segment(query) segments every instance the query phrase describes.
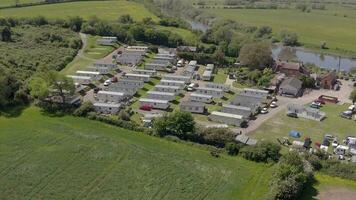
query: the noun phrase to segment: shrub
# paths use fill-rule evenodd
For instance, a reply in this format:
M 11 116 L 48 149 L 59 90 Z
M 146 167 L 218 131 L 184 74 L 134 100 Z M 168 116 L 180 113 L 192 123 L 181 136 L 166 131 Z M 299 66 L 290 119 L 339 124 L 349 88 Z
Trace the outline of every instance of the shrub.
M 94 108 L 92 103 L 88 101 L 86 102 L 85 102 L 78 108 L 74 111 L 73 115 L 82 117 L 86 117 L 90 112 L 94 111 Z
M 228 154 L 233 156 L 238 154 L 240 149 L 243 147 L 243 144 L 238 144 L 234 142 L 229 142 L 225 144 L 225 148 Z
M 246 159 L 258 162 L 269 162 L 273 161 L 274 162 L 278 161 L 280 157 L 280 153 L 279 152 L 281 148 L 280 145 L 270 142 L 261 142 L 256 145 L 252 146 L 247 146 L 243 147 L 240 151 L 240 154 Z

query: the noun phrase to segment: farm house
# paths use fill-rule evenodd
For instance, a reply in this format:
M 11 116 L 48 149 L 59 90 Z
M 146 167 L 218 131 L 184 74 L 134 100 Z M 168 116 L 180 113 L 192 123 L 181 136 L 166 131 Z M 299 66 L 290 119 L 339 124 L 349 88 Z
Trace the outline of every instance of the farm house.
M 98 80 L 102 78 L 102 74 L 101 76 L 100 72 L 88 71 L 76 71 L 76 75 L 81 76 L 87 76 L 92 78 L 92 80 Z
M 209 95 L 202 94 L 198 93 L 191 93 L 190 96 L 190 100 L 193 101 L 197 102 L 210 103 L 213 101 L 213 96 Z
M 115 86 L 116 84 L 122 86 L 120 85 L 125 86 L 130 86 L 138 88 L 142 88 L 144 87 L 144 83 L 143 81 L 139 81 L 126 79 L 119 79 L 117 83 L 113 83 Z
M 205 113 L 206 109 L 204 104 L 199 102 L 187 101 L 182 101 L 180 104 L 180 110 L 182 111 L 194 113 L 201 113 L 199 114 Z
M 172 80 L 179 81 L 183 81 L 187 84 L 190 83 L 191 79 L 191 78 L 192 77 L 188 76 L 175 75 L 168 74 L 164 76 L 163 79 L 164 80 Z
M 91 83 L 92 82 L 92 78 L 87 76 L 81 76 L 71 75 L 66 76 L 69 78 L 72 78 L 74 83 L 86 85 Z
M 214 97 L 215 98 L 219 98 L 223 97 L 223 92 L 224 94 L 223 90 L 214 88 L 200 87 L 196 89 L 196 92 L 200 94 L 210 95 Z
M 166 92 L 175 93 L 177 95 L 182 93 L 182 89 L 180 87 L 176 86 L 170 86 L 160 85 L 156 85 L 154 89 L 155 91 Z
M 145 98 L 141 98 L 139 99 L 140 105 L 141 106 L 151 106 L 153 108 L 157 109 L 161 109 L 165 110 L 169 108 L 170 105 L 168 100 L 153 99 Z
M 212 71 L 209 71 L 205 70 L 202 76 L 202 80 L 206 81 L 210 81 L 212 77 Z
M 175 93 L 165 92 L 153 91 L 149 91 L 147 92 L 148 98 L 153 99 L 159 99 L 171 101 L 175 100 L 176 93 L 175 95 Z
M 93 104 L 94 108 L 95 111 L 99 113 L 108 114 L 115 114 L 119 112 L 120 110 L 121 104 L 115 104 L 103 103 L 97 102 Z
M 228 92 L 230 91 L 230 87 L 229 85 L 214 83 L 209 83 L 211 82 L 207 83 L 206 82 L 205 87 L 210 88 L 220 89 L 224 91 L 224 92 Z
M 228 113 L 232 114 L 241 115 L 245 118 L 248 119 L 252 114 L 251 108 L 242 106 L 237 106 L 230 104 L 223 104 L 222 107 L 221 112 Z
M 122 92 L 105 91 L 100 91 L 97 93 L 97 97 L 100 103 L 101 102 L 114 103 L 118 103 L 120 102 L 126 98 L 125 94 Z
M 157 75 L 157 72 L 154 70 L 137 69 L 133 69 L 132 72 L 136 74 L 142 74 L 146 75 L 155 76 Z
M 160 81 L 160 85 L 173 86 L 177 86 L 181 88 L 184 88 L 185 84 L 185 83 L 184 81 L 168 80 L 163 79 L 163 80 Z
M 217 111 L 213 111 L 209 117 L 209 119 L 213 121 L 222 123 L 230 125 L 239 126 L 244 122 L 244 117 L 241 115 L 239 115 L 227 113 Z
M 150 81 L 150 75 L 140 74 L 138 74 L 128 73 L 123 76 L 126 79 L 130 80 L 134 80 L 148 82 Z

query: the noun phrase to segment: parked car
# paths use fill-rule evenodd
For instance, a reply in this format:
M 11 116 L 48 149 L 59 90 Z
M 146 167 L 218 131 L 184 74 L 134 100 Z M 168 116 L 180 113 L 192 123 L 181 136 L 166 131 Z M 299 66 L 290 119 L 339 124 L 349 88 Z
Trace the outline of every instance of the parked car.
M 109 79 L 104 82 L 104 86 L 109 86 L 111 84 L 111 80 Z
M 260 112 L 262 114 L 267 114 L 268 113 L 268 109 L 267 108 L 263 108 Z
M 103 90 L 101 88 L 97 87 L 93 89 L 93 90 L 95 94 L 99 92 L 101 90 Z
M 287 116 L 290 117 L 294 118 L 298 118 L 297 114 L 292 112 L 287 113 Z
M 114 82 L 118 82 L 118 78 L 115 76 L 111 78 L 111 82 L 116 83 Z
M 272 101 L 270 105 L 271 108 L 276 108 L 278 106 L 276 102 L 274 101 Z
M 147 111 L 151 111 L 152 110 L 152 106 L 148 105 L 144 105 L 139 108 L 139 109 Z
M 352 111 L 348 110 L 346 111 L 345 111 L 341 113 L 340 114 L 341 117 L 344 118 L 348 119 L 352 119 Z
M 310 106 L 312 108 L 320 109 L 319 108 L 321 107 L 321 103 L 319 102 L 312 102 Z
M 321 99 L 318 99 L 313 102 L 320 103 L 322 105 L 326 104 L 325 103 L 325 101 Z

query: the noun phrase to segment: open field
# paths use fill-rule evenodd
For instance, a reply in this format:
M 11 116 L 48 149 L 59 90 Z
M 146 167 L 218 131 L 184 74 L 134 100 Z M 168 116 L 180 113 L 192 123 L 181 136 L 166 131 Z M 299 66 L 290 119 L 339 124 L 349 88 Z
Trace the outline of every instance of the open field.
M 226 19 L 235 20 L 247 24 L 260 26 L 265 25 L 272 27 L 274 34 L 278 35 L 281 30 L 288 30 L 297 33 L 301 42 L 308 47 L 320 49 L 320 45 L 322 41 L 326 42 L 331 51 L 340 52 L 340 49 L 356 53 L 356 35 L 354 34 L 356 31 L 356 26 L 351 26 L 351 24 L 356 24 L 356 14 L 355 10 L 342 7 L 336 7 L 329 10 L 321 10 L 319 11 L 313 10 L 309 13 L 305 13 L 294 9 L 278 9 L 274 10 L 270 9 L 203 9 L 204 11 L 209 12 Z M 344 17 L 345 14 L 348 17 Z
M 277 114 L 277 116 L 269 120 L 261 126 L 255 131 L 251 133 L 251 136 L 255 138 L 276 141 L 277 138 L 286 137 L 291 130 L 298 130 L 301 134 L 301 138 L 298 140 L 304 140 L 305 137 L 310 137 L 313 142 L 322 142 L 323 136 L 326 134 L 332 134 L 338 137 L 339 141 L 345 138 L 345 137 L 353 134 L 352 130 L 353 131 L 356 125 L 355 121 L 346 119 L 339 117 L 339 113 L 347 109 L 348 105 L 341 105 L 327 104 L 320 109 L 326 113 L 326 119 L 320 122 L 312 120 L 301 118 L 293 118 L 287 117 L 285 111 Z
M 90 17 L 95 15 L 100 18 L 111 21 L 117 20 L 119 16 L 126 14 L 130 14 L 134 20 L 140 21 L 145 17 L 151 17 L 155 22 L 158 18 L 144 7 L 144 5 L 130 1 L 119 0 L 121 1 L 96 1 L 78 2 L 64 3 L 45 5 L 17 8 L 4 9 L 0 11 L 0 17 L 32 17 L 40 15 L 45 17 L 54 19 L 59 18 L 64 18 L 72 16 L 79 16 L 86 19 Z
M 157 29 L 160 30 L 166 30 L 176 34 L 182 37 L 184 41 L 190 44 L 194 44 L 198 43 L 199 39 L 198 38 L 194 33 L 189 30 L 181 28 L 171 27 L 161 26 L 157 26 Z
M 10 6 L 14 6 L 15 4 L 15 0 L 1 0 L 0 3 L 0 7 Z M 35 3 L 45 1 L 43 0 L 18 0 L 19 5 L 20 4 L 29 3 Z
M 209 152 L 203 149 L 183 144 L 176 143 L 92 121 L 85 119 L 68 116 L 62 117 L 53 117 L 42 114 L 35 106 L 9 117 L 0 117 L 0 144 L 1 148 L 0 159 L 0 192 L 3 199 L 112 199 L 257 199 L 262 199 L 268 190 L 268 181 L 270 177 L 270 168 L 263 164 L 258 164 L 235 157 L 224 156 L 217 158 L 210 156 Z

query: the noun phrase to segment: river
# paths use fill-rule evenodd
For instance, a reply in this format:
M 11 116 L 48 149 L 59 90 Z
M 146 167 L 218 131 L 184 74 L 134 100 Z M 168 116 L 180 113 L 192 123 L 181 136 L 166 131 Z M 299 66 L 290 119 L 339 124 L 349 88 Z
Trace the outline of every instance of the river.
M 346 58 L 348 57 L 342 57 L 331 55 L 327 55 L 306 50 L 299 48 L 279 46 L 274 46 L 272 49 L 272 53 L 274 58 L 276 59 L 287 60 L 296 60 L 300 62 L 314 64 L 319 67 L 329 69 L 340 71 L 344 71 L 349 72 L 352 67 L 356 67 L 356 59 Z

